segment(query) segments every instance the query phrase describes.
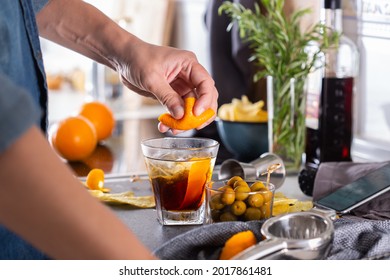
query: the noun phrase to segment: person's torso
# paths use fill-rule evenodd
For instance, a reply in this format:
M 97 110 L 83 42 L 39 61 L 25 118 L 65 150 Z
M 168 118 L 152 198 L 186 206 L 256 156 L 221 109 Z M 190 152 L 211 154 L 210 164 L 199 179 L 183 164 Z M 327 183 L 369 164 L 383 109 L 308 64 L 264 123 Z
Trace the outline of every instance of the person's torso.
M 10 78 L 14 83 L 26 89 L 33 97 L 37 105 L 41 107 L 43 114 L 41 124 L 42 129 L 46 129 L 47 121 L 47 91 L 41 51 L 38 32 L 35 20 L 35 15 L 33 6 L 31 0 L 2 0 L 0 12 L 0 71 Z

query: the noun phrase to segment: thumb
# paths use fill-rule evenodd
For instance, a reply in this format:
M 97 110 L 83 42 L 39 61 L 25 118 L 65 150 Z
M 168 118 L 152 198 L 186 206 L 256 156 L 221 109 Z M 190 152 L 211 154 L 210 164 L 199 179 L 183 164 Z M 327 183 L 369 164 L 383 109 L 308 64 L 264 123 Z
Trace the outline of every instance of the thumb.
M 171 115 L 176 119 L 181 119 L 184 115 L 184 102 L 180 95 L 168 84 L 164 83 L 163 85 L 160 85 L 154 94 L 161 104 L 165 106 Z

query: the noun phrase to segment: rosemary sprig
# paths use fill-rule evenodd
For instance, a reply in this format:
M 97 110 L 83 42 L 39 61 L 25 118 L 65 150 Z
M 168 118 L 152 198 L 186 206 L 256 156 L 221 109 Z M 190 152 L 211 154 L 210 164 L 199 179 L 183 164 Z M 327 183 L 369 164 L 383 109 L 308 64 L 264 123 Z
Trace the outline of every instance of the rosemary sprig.
M 254 76 L 255 81 L 268 76 L 273 76 L 274 86 L 273 146 L 275 149 L 282 148 L 283 155 L 298 165 L 304 150 L 305 134 L 305 99 L 304 84 L 309 73 L 324 66 L 322 57 L 324 52 L 338 43 L 339 34 L 328 29 L 323 23 L 319 22 L 303 33 L 299 24 L 303 16 L 310 13 L 311 9 L 304 9 L 297 11 L 288 18 L 283 11 L 285 0 L 259 0 L 265 10 L 261 9 L 259 3 L 255 3 L 254 10 L 249 9 L 238 3 L 226 1 L 219 7 L 219 14 L 226 13 L 232 20 L 228 28 L 229 31 L 236 22 L 241 36 L 247 42 L 254 53 L 250 59 L 255 65 L 260 66 L 259 71 Z M 291 108 L 290 85 L 291 77 L 296 81 L 294 101 L 293 103 L 295 108 Z M 295 114 L 290 114 L 293 109 Z M 295 124 L 292 128 L 291 123 Z
M 322 53 L 338 42 L 339 34 L 328 29 L 323 23 L 319 22 L 306 32 L 301 32 L 300 27 L 300 21 L 303 16 L 312 12 L 309 8 L 300 10 L 287 17 L 283 11 L 284 0 L 258 0 L 263 4 L 264 10 L 262 14 L 259 4 L 255 2 L 255 10 L 245 8 L 242 4 L 224 1 L 219 10 L 220 15 L 223 11 L 231 17 L 232 21 L 228 28 L 230 30 L 235 22 L 237 21 L 241 37 L 249 43 L 254 52 L 250 59 L 265 69 L 256 74 L 255 79 L 257 80 L 268 75 L 277 76 L 285 76 L 298 78 L 306 75 L 313 70 L 314 64 Z M 311 58 L 306 50 L 309 45 L 314 43 L 318 45 L 317 49 Z

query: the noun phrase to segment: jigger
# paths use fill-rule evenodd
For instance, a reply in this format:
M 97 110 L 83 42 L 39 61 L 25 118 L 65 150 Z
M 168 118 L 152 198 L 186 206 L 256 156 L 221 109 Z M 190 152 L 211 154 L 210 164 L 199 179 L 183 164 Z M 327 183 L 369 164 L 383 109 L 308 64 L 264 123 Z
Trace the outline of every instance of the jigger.
M 268 168 L 274 164 L 278 164 L 279 168 L 275 169 L 270 175 L 270 182 L 274 185 L 276 189 L 282 186 L 285 180 L 286 172 L 284 164 L 282 159 L 278 155 L 271 153 L 264 153 L 258 158 L 249 163 L 240 162 L 234 159 L 230 159 L 226 160 L 222 163 L 220 167 L 218 176 L 219 180 L 226 180 L 234 176 L 239 176 L 248 181 L 253 180 L 259 180 L 266 181 L 267 179 Z

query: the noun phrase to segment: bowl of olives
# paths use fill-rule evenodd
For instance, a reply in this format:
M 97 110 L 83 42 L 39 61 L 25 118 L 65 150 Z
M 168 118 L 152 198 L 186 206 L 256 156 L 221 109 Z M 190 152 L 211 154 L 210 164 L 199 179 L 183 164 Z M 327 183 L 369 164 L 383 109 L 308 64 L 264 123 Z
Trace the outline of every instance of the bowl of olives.
M 212 181 L 206 185 L 206 223 L 211 223 L 229 221 L 245 221 L 260 220 L 270 218 L 272 215 L 272 211 L 275 188 L 273 184 L 260 181 L 246 181 L 238 176 L 234 176 L 228 180 Z

